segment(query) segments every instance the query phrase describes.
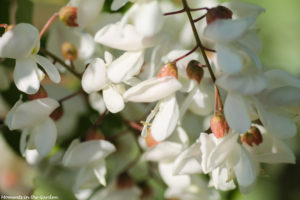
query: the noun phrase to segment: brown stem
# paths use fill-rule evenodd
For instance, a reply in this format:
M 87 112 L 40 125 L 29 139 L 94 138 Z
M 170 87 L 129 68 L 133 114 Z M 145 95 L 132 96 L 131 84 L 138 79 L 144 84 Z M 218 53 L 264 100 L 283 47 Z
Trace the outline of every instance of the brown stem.
M 81 74 L 78 73 L 74 70 L 62 60 L 52 53 L 45 49 L 44 48 L 40 48 L 40 51 L 45 54 L 52 58 L 53 59 L 57 62 L 61 64 L 63 66 L 70 72 L 78 78 L 81 79 Z
M 102 122 L 105 117 L 109 112 L 108 110 L 105 110 L 105 112 L 101 114 L 97 120 L 95 122 L 93 126 L 95 128 L 99 126 Z
M 49 19 L 46 23 L 42 29 L 40 33 L 40 37 L 41 39 L 43 35 L 47 29 L 48 28 L 49 28 L 52 23 L 53 23 L 57 16 L 58 18 L 59 14 L 60 13 L 54 13 Z
M 185 9 L 180 9 L 182 10 L 175 11 L 164 13 L 164 16 L 172 15 L 181 13 L 185 12 Z M 202 7 L 204 8 L 200 8 L 190 9 L 190 11 L 195 11 L 206 10 L 210 10 L 206 7 Z
M 199 36 L 192 17 L 190 10 L 191 10 L 188 5 L 187 2 L 187 0 L 182 0 L 182 1 L 184 8 L 184 9 L 187 14 L 190 24 L 192 28 L 193 33 L 197 44 L 200 48 L 202 54 L 208 69 L 209 73 L 214 84 L 215 84 L 216 78 L 213 72 L 212 68 L 210 64 L 207 56 L 205 52 L 205 48 L 202 43 Z M 220 102 L 222 101 L 218 87 L 216 85 L 216 89 L 219 96 Z
M 197 44 L 193 49 L 184 55 L 174 60 L 173 63 L 175 63 L 181 60 L 182 59 L 183 59 L 191 54 L 197 50 L 199 46 Z
M 60 104 L 65 101 L 70 99 L 82 93 L 83 91 L 81 88 L 80 90 L 74 93 L 62 98 L 62 99 L 59 100 L 59 102 Z
M 193 20 L 194 24 L 195 23 L 199 21 L 205 17 L 206 17 L 206 14 L 205 14 L 201 16 L 200 17 Z

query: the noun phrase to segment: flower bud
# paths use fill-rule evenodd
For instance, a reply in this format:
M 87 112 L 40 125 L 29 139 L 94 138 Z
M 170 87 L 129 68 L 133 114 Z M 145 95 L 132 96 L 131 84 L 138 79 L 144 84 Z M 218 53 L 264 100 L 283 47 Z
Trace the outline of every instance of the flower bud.
M 50 119 L 51 118 L 55 121 L 57 121 L 63 116 L 64 112 L 63 106 L 61 105 L 53 111 L 50 115 Z
M 78 51 L 76 47 L 76 45 L 75 47 L 72 43 L 66 42 L 64 43 L 63 43 L 61 47 L 61 51 L 63 56 L 66 60 L 70 60 L 73 61 L 77 59 L 78 55 Z
M 212 132 L 215 136 L 217 138 L 222 138 L 226 135 L 228 134 L 229 130 L 229 126 L 223 114 L 221 113 L 217 113 L 211 118 L 210 123 L 210 127 Z
M 202 79 L 204 74 L 204 70 L 199 65 L 200 63 L 199 62 L 195 60 L 191 60 L 188 64 L 188 65 L 186 69 L 187 74 L 190 79 L 193 80 L 197 81 L 197 82 L 199 85 Z
M 48 96 L 47 92 L 44 87 L 40 86 L 40 87 L 37 93 L 30 95 L 28 95 L 28 99 L 30 100 L 34 100 L 43 98 L 47 98 Z
M 257 146 L 263 142 L 263 138 L 261 133 L 257 127 L 253 126 L 248 130 L 248 132 L 242 135 L 241 140 L 243 143 L 247 143 L 248 145 L 252 147 L 254 143 L 255 144 L 257 145 Z
M 120 174 L 117 181 L 117 185 L 116 185 L 118 189 L 127 189 L 133 187 L 135 185 L 135 181 L 125 172 L 121 174 Z
M 177 80 L 178 78 L 178 72 L 176 64 L 174 63 L 169 62 L 169 63 L 166 64 L 161 67 L 161 69 L 160 69 L 157 77 L 160 78 L 168 76 L 172 76 L 176 78 Z
M 66 26 L 77 27 L 78 25 L 76 21 L 77 19 L 77 7 L 70 6 L 66 6 L 62 8 L 61 9 L 59 12 L 59 17 L 60 19 Z
M 145 136 L 146 145 L 150 148 L 158 144 L 159 142 L 156 141 L 153 137 L 151 133 L 151 129 L 149 128 L 148 129 L 146 138 Z
M 206 15 L 206 20 L 207 24 L 209 24 L 213 22 L 218 19 L 231 19 L 232 17 L 232 11 L 229 9 L 223 6 L 219 6 L 209 9 Z
M 86 134 L 85 139 L 86 141 L 95 140 L 104 140 L 105 138 L 101 130 L 96 128 L 96 129 L 94 128 L 92 128 L 88 130 Z

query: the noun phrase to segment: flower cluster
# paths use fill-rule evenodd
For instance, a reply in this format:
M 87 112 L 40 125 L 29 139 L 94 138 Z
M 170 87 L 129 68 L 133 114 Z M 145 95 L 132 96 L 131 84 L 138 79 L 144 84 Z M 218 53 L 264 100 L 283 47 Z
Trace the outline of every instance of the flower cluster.
M 93 194 L 90 199 L 153 199 L 155 191 L 147 181 L 147 177 L 159 175 L 167 187 L 164 194 L 166 199 L 194 200 L 199 199 L 221 199 L 217 190 L 227 191 L 237 188 L 243 193 L 250 192 L 260 173 L 260 163 L 295 163 L 295 156 L 284 140 L 295 136 L 299 119 L 300 103 L 300 80 L 282 70 L 273 70 L 265 71 L 258 55 L 262 47 L 258 34 L 256 19 L 266 10 L 256 5 L 238 1 L 220 4 L 216 0 L 182 1 L 182 4 L 171 1 L 143 0 L 114 0 L 110 10 L 118 10 L 126 4 L 128 10 L 120 12 L 101 12 L 105 0 L 71 0 L 59 12 L 55 13 L 41 32 L 31 24 L 21 23 L 7 30 L 0 38 L 0 59 L 15 59 L 13 78 L 17 89 L 26 94 L 10 110 L 5 118 L 5 124 L 11 130 L 22 130 L 20 150 L 30 163 L 38 164 L 43 159 L 48 159 L 77 174 L 72 187 L 78 198 L 84 199 L 100 184 L 108 186 Z M 100 117 L 80 138 L 72 136 L 65 150 L 60 143 L 64 137 L 61 126 L 74 126 L 79 115 L 77 109 L 86 103 L 99 113 Z M 78 78 L 79 91 L 57 100 L 58 93 L 52 83 L 46 78 L 45 73 L 54 84 L 69 79 L 69 72 Z M 119 116 L 127 130 L 109 137 L 101 130 L 101 123 L 108 114 Z M 141 165 L 146 169 L 146 177 L 138 179 L 128 172 L 132 169 Z M 125 156 L 133 144 L 139 146 L 136 159 L 128 163 Z M 64 102 L 80 94 L 87 97 L 88 101 L 74 101 L 72 106 L 68 109 Z M 40 39 L 48 28 L 50 29 L 46 46 L 40 49 Z M 114 154 L 123 164 L 113 163 Z M 210 178 L 208 182 L 198 174 L 205 174 Z M 0 76 L 9 77 L 2 70 L 0 65 Z M 134 137 L 121 139 L 131 132 Z M 62 148 L 54 150 L 54 146 Z M 60 19 L 54 22 L 56 16 Z M 32 160 L 33 153 L 36 159 Z

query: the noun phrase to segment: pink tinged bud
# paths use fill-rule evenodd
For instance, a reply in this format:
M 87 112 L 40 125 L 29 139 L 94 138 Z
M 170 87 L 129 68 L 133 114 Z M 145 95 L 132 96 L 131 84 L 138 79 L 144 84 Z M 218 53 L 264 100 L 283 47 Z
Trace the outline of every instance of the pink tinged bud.
M 85 139 L 86 141 L 95 140 L 104 140 L 105 138 L 101 130 L 100 129 L 96 129 L 92 128 L 86 133 Z
M 146 143 L 146 145 L 150 148 L 158 144 L 159 142 L 156 141 L 153 137 L 151 133 L 151 129 L 149 127 L 148 130 L 147 135 L 145 139 Z
M 73 27 L 77 27 L 78 25 L 76 21 L 77 21 L 77 7 L 69 6 L 68 6 L 61 8 L 61 10 L 59 12 L 59 17 L 62 22 L 67 26 Z
M 188 64 L 188 65 L 186 69 L 187 74 L 190 79 L 193 80 L 197 81 L 197 82 L 199 85 L 203 77 L 204 73 L 204 72 L 203 68 L 199 67 L 201 66 L 200 62 L 199 62 L 195 60 L 191 60 Z
M 159 71 L 158 76 L 156 77 L 160 78 L 168 76 L 172 76 L 177 79 L 178 79 L 178 72 L 177 67 L 175 63 L 168 63 L 164 65 L 163 65 Z
M 212 117 L 210 121 L 210 127 L 212 132 L 215 136 L 217 138 L 222 138 L 226 135 L 228 134 L 229 130 L 229 126 L 223 114 L 218 113 L 213 116 Z
M 37 93 L 30 95 L 28 95 L 28 99 L 30 100 L 34 100 L 43 98 L 47 98 L 48 96 L 47 92 L 44 87 L 40 86 L 40 87 Z
M 76 45 L 75 47 L 72 43 L 66 42 L 64 43 L 63 43 L 61 47 L 61 51 L 63 56 L 66 60 L 70 60 L 73 61 L 77 59 L 78 55 L 78 51 L 76 47 Z
M 135 185 L 135 181 L 125 172 L 121 174 L 120 174 L 117 180 L 117 185 L 116 183 L 117 188 L 121 190 L 123 189 L 127 189 L 133 187 Z
M 51 118 L 55 121 L 57 121 L 63 116 L 64 112 L 63 106 L 61 105 L 53 111 L 50 115 L 50 119 Z
M 231 19 L 232 17 L 232 11 L 229 9 L 223 6 L 219 6 L 209 9 L 206 15 L 206 20 L 207 24 L 209 24 L 213 22 L 218 19 Z
M 248 132 L 242 135 L 241 140 L 243 143 L 247 143 L 248 145 L 252 147 L 254 143 L 255 144 L 257 145 L 257 146 L 263 142 L 263 138 L 261 133 L 257 127 L 252 126 L 248 131 Z

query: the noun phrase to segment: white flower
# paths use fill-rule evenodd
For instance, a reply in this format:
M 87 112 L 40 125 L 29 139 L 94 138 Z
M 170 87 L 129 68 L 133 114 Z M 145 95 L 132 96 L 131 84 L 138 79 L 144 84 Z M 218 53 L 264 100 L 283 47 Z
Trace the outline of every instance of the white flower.
M 124 97 L 125 101 L 138 102 L 151 102 L 159 100 L 164 98 L 172 94 L 178 90 L 182 87 L 181 83 L 175 78 L 171 76 L 165 76 L 167 77 L 158 78 L 154 78 L 144 81 L 143 81 L 127 90 L 124 94 Z
M 225 101 L 224 108 L 225 117 L 230 127 L 235 130 L 241 133 L 247 132 L 251 125 L 251 121 L 255 120 L 259 118 L 268 131 L 280 138 L 290 138 L 296 134 L 296 126 L 292 119 L 295 114 L 300 108 L 298 103 L 300 98 L 299 94 L 300 86 L 299 81 L 286 73 L 279 70 L 272 70 L 266 73 L 268 77 L 269 85 L 264 86 L 266 83 L 263 76 L 255 82 L 255 75 L 250 75 L 245 78 L 237 78 L 234 80 L 224 79 L 219 83 L 221 87 L 224 86 L 230 90 Z M 251 93 L 254 91 L 259 92 L 253 96 L 249 96 L 243 95 L 242 89 L 246 93 Z M 293 112 L 292 117 L 288 116 L 288 112 Z
M 79 173 L 77 177 L 77 180 L 74 186 L 74 190 L 75 190 L 81 187 L 89 187 L 89 182 L 90 184 L 92 178 L 96 177 L 101 184 L 104 185 L 106 184 L 105 178 L 106 172 L 105 159 L 109 154 L 113 153 L 116 149 L 113 144 L 107 141 L 103 140 L 93 140 L 80 143 L 79 140 L 74 140 L 69 147 L 66 152 L 63 158 L 62 162 L 64 166 L 71 167 L 80 167 Z M 91 173 L 95 175 L 91 177 Z
M 115 113 L 121 111 L 125 106 L 122 94 L 124 89 L 124 85 L 120 83 L 127 81 L 139 72 L 143 63 L 143 50 L 138 52 L 126 52 L 116 60 L 112 61 L 112 55 L 107 52 L 105 54 L 105 59 L 106 63 L 101 59 L 97 58 L 92 61 L 85 71 L 82 78 L 82 86 L 85 92 L 90 93 L 97 92 L 101 90 L 103 91 L 103 99 L 105 104 L 107 108 L 110 112 Z
M 24 154 L 26 149 L 37 149 L 40 156 L 46 156 L 51 151 L 55 144 L 57 136 L 57 132 L 55 124 L 53 120 L 48 116 L 60 105 L 57 101 L 50 98 L 43 98 L 23 103 L 20 99 L 9 112 L 5 120 L 5 124 L 9 127 L 10 130 L 15 130 L 19 129 L 22 130 L 22 134 L 21 138 L 20 147 L 21 153 Z
M 56 83 L 60 82 L 60 76 L 58 71 L 54 65 L 47 59 L 37 54 L 39 50 L 40 46 L 39 33 L 36 28 L 29 24 L 22 23 L 17 25 L 12 29 L 6 32 L 0 39 L 0 57 L 16 59 L 16 64 L 14 72 L 14 80 L 16 85 L 19 90 L 28 94 L 32 94 L 36 93 L 39 89 L 40 85 L 40 77 L 43 73 L 37 66 L 37 62 L 45 70 L 51 80 Z
M 88 24 L 98 16 L 103 6 L 104 2 L 104 0 L 70 0 L 67 6 L 73 6 L 78 8 L 77 13 L 77 22 L 80 29 L 81 29 L 85 28 Z
M 95 37 L 95 41 L 109 47 L 126 51 L 136 51 L 144 49 L 150 47 L 154 46 L 157 42 L 156 34 L 159 32 L 163 25 L 164 18 L 157 1 L 154 0 L 150 1 L 139 1 L 133 5 L 127 13 L 123 17 L 120 22 L 114 24 L 110 24 L 104 27 L 96 33 Z
M 261 44 L 259 39 L 256 35 L 256 31 L 252 28 L 256 18 L 263 10 L 262 8 L 256 6 L 252 8 L 256 14 L 242 15 L 236 15 L 240 18 L 232 19 L 217 19 L 206 26 L 203 34 L 206 39 L 215 43 L 215 48 L 217 53 L 215 62 L 217 67 L 223 72 L 227 74 L 236 74 L 240 72 L 244 67 L 244 61 L 248 56 L 255 62 L 255 66 L 259 69 L 263 68 L 262 67 L 260 61 L 256 54 L 260 51 Z M 243 7 L 244 3 L 240 2 L 242 3 L 237 4 L 231 3 L 236 7 Z M 249 5 L 246 2 L 245 5 Z

